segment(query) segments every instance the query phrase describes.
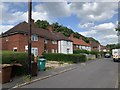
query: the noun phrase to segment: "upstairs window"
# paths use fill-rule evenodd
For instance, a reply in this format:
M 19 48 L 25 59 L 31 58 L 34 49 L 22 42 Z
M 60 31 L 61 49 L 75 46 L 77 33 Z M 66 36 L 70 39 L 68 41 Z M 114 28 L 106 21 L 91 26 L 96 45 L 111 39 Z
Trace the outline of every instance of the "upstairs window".
M 57 44 L 57 41 L 52 41 L 52 44 Z
M 43 41 L 45 42 L 46 45 L 48 42 L 48 40 Z
M 31 38 L 32 41 L 38 41 L 38 36 L 36 35 L 32 35 Z
M 8 37 L 5 38 L 6 42 L 8 41 Z
M 70 45 L 70 42 L 68 41 L 65 42 L 67 43 L 65 44 Z

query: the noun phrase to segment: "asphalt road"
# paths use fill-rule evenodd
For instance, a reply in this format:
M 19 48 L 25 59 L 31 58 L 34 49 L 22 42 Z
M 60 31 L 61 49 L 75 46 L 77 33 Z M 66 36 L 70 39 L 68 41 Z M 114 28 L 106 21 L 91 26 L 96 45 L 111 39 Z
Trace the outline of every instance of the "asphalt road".
M 112 59 L 104 58 L 106 59 L 101 59 L 85 63 L 85 64 L 83 63 L 78 65 L 78 68 L 71 71 L 66 72 L 56 76 L 52 77 L 36 82 L 33 83 L 22 87 L 23 88 L 114 88 L 118 86 L 118 82 L 117 84 L 118 78 L 118 63 L 112 61 Z

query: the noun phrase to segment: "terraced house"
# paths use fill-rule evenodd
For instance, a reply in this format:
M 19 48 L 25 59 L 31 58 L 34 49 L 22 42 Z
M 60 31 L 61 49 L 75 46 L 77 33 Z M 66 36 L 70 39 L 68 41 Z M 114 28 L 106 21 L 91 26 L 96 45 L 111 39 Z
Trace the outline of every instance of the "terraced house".
M 50 53 L 57 53 L 72 54 L 73 52 L 73 42 L 62 34 L 61 33 L 53 32 L 53 28 L 51 25 L 48 30 L 43 29 L 39 28 L 36 28 L 34 22 L 34 20 L 32 20 L 32 34 L 31 38 L 32 42 L 32 52 L 34 55 L 38 55 L 40 56 L 43 52 Z M 23 52 L 27 52 L 28 50 L 28 23 L 24 21 L 25 22 L 22 22 L 12 28 L 4 33 L 2 35 L 0 39 L 2 39 L 2 50 L 16 51 Z
M 73 49 L 76 50 L 80 49 L 81 50 L 86 50 L 91 51 L 91 47 L 90 44 L 87 43 L 80 38 L 81 39 L 74 38 L 72 34 L 69 38 L 69 39 L 73 41 Z

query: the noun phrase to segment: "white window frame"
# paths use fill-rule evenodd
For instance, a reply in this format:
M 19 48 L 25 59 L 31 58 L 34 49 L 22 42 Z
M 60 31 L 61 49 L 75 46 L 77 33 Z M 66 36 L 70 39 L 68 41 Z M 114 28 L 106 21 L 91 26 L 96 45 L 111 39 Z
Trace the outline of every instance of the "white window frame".
M 34 55 L 34 56 L 38 56 L 38 48 L 34 47 L 32 47 L 31 53 L 35 54 Z
M 57 41 L 52 41 L 52 44 L 57 44 Z
M 32 41 L 38 41 L 38 36 L 36 35 L 32 35 L 31 38 Z
M 17 47 L 13 47 L 13 51 L 16 52 L 15 49 L 18 51 L 18 48 Z
M 67 54 L 69 54 L 70 53 L 70 49 L 68 47 L 67 49 Z
M 5 38 L 6 42 L 8 41 L 8 37 Z
M 55 51 L 56 50 L 52 49 L 52 53 L 55 53 Z
M 44 43 L 45 42 L 46 45 L 48 42 L 49 41 L 45 39 Z

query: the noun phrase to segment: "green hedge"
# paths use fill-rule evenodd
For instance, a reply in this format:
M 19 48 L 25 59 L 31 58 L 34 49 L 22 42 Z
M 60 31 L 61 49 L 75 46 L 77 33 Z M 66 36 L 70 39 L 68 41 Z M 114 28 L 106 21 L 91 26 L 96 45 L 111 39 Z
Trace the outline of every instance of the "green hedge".
M 74 54 L 81 54 L 79 53 L 90 54 L 97 56 L 95 57 L 97 58 L 99 54 L 102 55 L 102 52 L 94 51 L 81 50 L 74 50 Z
M 28 61 L 29 63 L 28 58 L 28 53 L 22 52 L 17 52 L 7 51 L 3 51 L 2 54 L 2 62 L 1 60 L 2 64 L 10 64 L 15 62 L 18 63 L 22 64 L 22 67 L 20 68 L 16 68 L 13 73 L 13 75 L 17 75 L 26 74 L 28 73 Z M 32 60 L 34 60 L 34 56 L 32 56 Z
M 91 51 L 83 50 L 74 50 L 73 52 L 74 54 L 78 54 L 82 53 L 89 54 L 90 52 Z
M 50 61 L 60 61 L 73 63 L 84 62 L 87 60 L 85 55 L 73 54 L 68 54 L 54 53 L 45 53 L 43 54 L 46 59 Z

